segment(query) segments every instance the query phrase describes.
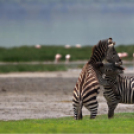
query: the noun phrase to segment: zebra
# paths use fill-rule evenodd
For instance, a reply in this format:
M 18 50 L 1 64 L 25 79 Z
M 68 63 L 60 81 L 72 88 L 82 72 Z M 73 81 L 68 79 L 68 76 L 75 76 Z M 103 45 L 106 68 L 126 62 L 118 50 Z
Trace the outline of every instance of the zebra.
M 98 44 L 93 47 L 92 54 L 89 60 L 84 66 L 79 76 L 73 91 L 73 102 L 74 118 L 77 120 L 82 119 L 82 110 L 83 104 L 90 112 L 90 119 L 94 119 L 96 117 L 97 113 L 98 103 L 96 99 L 100 89 L 100 87 L 97 76 L 95 70 L 93 66 L 96 62 L 102 62 L 104 58 L 105 59 L 109 62 L 113 62 L 112 63 L 116 62 L 120 64 L 122 64 L 122 62 L 117 53 L 114 47 L 115 42 L 114 44 L 111 37 L 110 39 L 100 40 L 98 43 Z
M 134 76 L 133 76 L 130 77 L 119 74 L 125 69 L 123 67 L 115 65 L 112 65 L 114 67 L 103 69 L 107 67 L 102 63 L 97 63 L 96 68 L 97 69 L 101 72 L 97 74 L 103 76 L 103 73 L 105 73 L 105 77 L 100 84 L 102 84 L 104 88 L 104 92 L 103 94 L 107 102 L 108 106 L 108 118 L 110 118 L 114 117 L 114 111 L 118 104 L 119 103 L 134 104 Z M 110 67 L 111 65 L 107 65 Z

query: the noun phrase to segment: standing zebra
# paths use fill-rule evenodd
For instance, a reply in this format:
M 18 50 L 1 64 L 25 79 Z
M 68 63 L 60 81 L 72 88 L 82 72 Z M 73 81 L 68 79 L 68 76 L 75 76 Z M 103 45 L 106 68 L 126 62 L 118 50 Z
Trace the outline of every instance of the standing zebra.
M 108 106 L 108 118 L 112 118 L 114 115 L 114 111 L 118 104 L 118 103 L 122 103 L 133 104 L 134 102 L 134 76 L 132 77 L 125 76 L 121 76 L 118 72 L 120 69 L 122 72 L 123 68 L 120 66 L 112 65 L 113 67 L 109 64 L 107 69 L 103 69 L 107 67 L 101 63 L 99 63 L 99 66 L 97 63 L 97 69 L 102 73 L 98 73 L 98 75 L 103 75 L 101 74 L 105 73 L 105 77 L 102 83 L 99 83 L 103 85 L 104 89 L 104 93 L 103 93 L 105 98 L 106 98 Z
M 109 62 L 113 62 L 112 63 L 116 62 L 121 64 L 121 60 L 118 55 L 115 49 L 114 48 L 114 43 L 112 42 L 112 38 L 109 38 L 109 39 L 98 41 L 100 42 L 96 45 L 94 47 L 92 51 L 92 55 L 90 59 L 87 64 L 85 64 L 76 83 L 73 93 L 73 106 L 75 119 L 82 119 L 82 107 L 83 105 L 89 110 L 91 114 L 90 117 L 91 119 L 95 118 L 97 113 L 98 103 L 96 98 L 98 93 L 99 93 L 100 87 L 98 80 L 93 64 L 97 63 L 98 62 L 102 62 L 104 58 Z

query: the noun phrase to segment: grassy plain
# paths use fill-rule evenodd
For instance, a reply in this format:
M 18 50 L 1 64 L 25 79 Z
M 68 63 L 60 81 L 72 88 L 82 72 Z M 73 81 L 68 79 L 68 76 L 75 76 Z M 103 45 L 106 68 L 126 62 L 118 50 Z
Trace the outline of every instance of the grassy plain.
M 88 61 L 91 55 L 93 46 L 85 46 L 81 48 L 72 47 L 68 49 L 67 49 L 63 46 L 47 46 L 43 45 L 40 49 L 35 48 L 35 46 L 25 46 L 8 48 L 4 48 L 0 47 L 0 62 L 6 62 L 7 64 L 2 64 L 0 66 L 0 73 L 19 72 L 32 72 L 51 71 L 65 71 L 69 68 L 74 68 L 72 67 L 78 68 L 82 68 L 83 66 L 83 64 L 75 65 L 70 65 L 64 64 L 65 62 L 65 56 L 66 54 L 70 54 L 71 56 L 70 61 L 78 61 L 83 60 Z M 125 60 L 132 60 L 133 57 L 131 56 L 133 55 L 134 45 L 127 45 L 129 46 L 123 45 L 121 45 L 116 47 L 117 52 L 127 52 L 128 54 L 128 56 L 122 59 Z M 55 57 L 55 55 L 58 53 L 62 55 L 61 62 L 62 60 L 63 64 L 43 64 L 43 62 L 47 62 L 49 61 L 53 63 L 54 63 Z M 37 62 L 35 61 L 39 62 L 37 64 L 33 64 L 30 62 Z M 14 62 L 18 64 L 12 64 L 12 63 Z M 27 62 L 32 64 L 26 64 Z M 11 64 L 9 64 L 7 63 L 11 63 Z
M 71 117 L 60 118 L 54 119 L 36 119 L 28 120 L 10 121 L 0 121 L 0 133 L 134 133 L 134 113 L 122 113 L 118 114 L 115 114 L 115 116 L 114 118 L 109 120 L 107 117 L 107 115 L 98 115 L 96 119 L 92 120 L 89 119 L 89 116 L 85 116 L 83 120 L 77 121 L 75 120 Z
M 22 47 L 4 48 L 0 48 L 0 61 L 7 62 L 23 62 L 40 61 L 54 61 L 54 58 L 57 53 L 61 54 L 62 56 L 61 60 L 65 61 L 65 56 L 66 54 L 70 54 L 71 55 L 71 59 L 72 61 L 79 60 L 89 59 L 89 58 L 91 54 L 91 48 L 93 48 L 89 46 L 87 47 L 77 48 L 73 47 L 69 49 L 65 49 L 64 46 L 43 46 L 39 49 L 38 49 L 33 46 L 22 46 Z
M 67 66 L 63 64 L 45 64 L 47 65 L 41 64 L 34 64 L 36 65 L 30 64 L 15 64 L 17 65 L 11 64 L 8 64 L 4 65 L 0 65 L 0 73 L 4 73 L 17 72 L 36 72 L 51 71 L 65 71 L 67 70 Z
M 63 46 L 49 46 L 45 45 L 38 49 L 34 47 L 36 46 L 23 46 L 19 47 L 5 48 L 0 47 L 0 62 L 23 62 L 40 61 L 54 61 L 54 58 L 57 53 L 61 54 L 62 56 L 61 60 L 64 61 L 65 61 L 65 56 L 66 54 L 70 54 L 71 56 L 71 61 L 82 60 L 88 60 L 90 58 L 92 51 L 92 47 L 94 46 L 85 46 L 81 48 L 72 47 L 68 49 L 67 49 Z M 128 53 L 128 57 L 124 58 L 131 61 L 133 57 L 132 56 L 134 48 L 134 45 L 120 45 L 116 47 L 117 52 L 126 52 Z
M 38 72 L 53 71 L 66 71 L 71 68 L 71 69 L 76 68 L 74 69 L 78 68 L 82 68 L 84 64 L 63 64 L 65 63 L 61 64 L 26 64 L 21 63 L 17 64 L 4 64 L 0 65 L 0 73 L 4 73 L 17 72 Z

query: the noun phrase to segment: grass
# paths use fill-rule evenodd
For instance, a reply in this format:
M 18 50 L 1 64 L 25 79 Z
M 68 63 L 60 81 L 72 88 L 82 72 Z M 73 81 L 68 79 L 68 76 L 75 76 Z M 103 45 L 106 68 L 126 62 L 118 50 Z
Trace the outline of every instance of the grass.
M 125 60 L 133 60 L 134 46 L 134 45 L 118 45 L 120 46 L 116 47 L 116 51 L 119 52 L 127 52 L 128 54 L 128 56 L 123 58 Z
M 70 54 L 71 56 L 71 61 L 82 60 L 89 60 L 90 57 L 92 52 L 92 47 L 94 46 L 85 46 L 81 48 L 72 47 L 68 49 L 64 48 L 64 46 L 53 46 L 41 45 L 43 46 L 39 49 L 37 49 L 33 46 L 24 46 L 18 47 L 6 48 L 0 47 L 0 62 L 22 62 L 39 61 L 54 61 L 54 58 L 57 53 L 60 53 L 62 56 L 61 61 L 65 61 L 65 56 L 66 54 Z M 116 47 L 117 52 L 126 52 L 128 53 L 128 57 L 124 58 L 126 60 L 132 60 L 133 57 L 132 56 L 134 48 L 134 45 L 120 45 Z
M 44 64 L 46 65 L 42 64 L 34 64 L 36 65 L 30 64 L 18 64 L 14 65 L 12 64 L 9 64 L 5 65 L 0 65 L 0 73 L 4 73 L 17 72 L 35 72 L 50 71 L 65 71 L 67 70 L 67 66 L 64 64 Z
M 0 133 L 134 133 L 134 113 L 121 113 L 119 114 L 115 114 L 115 115 L 114 119 L 110 119 L 110 121 L 107 117 L 107 115 L 98 115 L 96 119 L 92 120 L 89 119 L 89 116 L 85 116 L 83 120 L 77 121 L 75 120 L 71 117 L 62 118 L 54 119 L 38 119 L 28 120 L 10 121 L 0 121 Z
M 53 46 L 41 45 L 43 46 L 39 49 L 38 49 L 33 46 L 24 46 L 18 47 L 6 48 L 0 47 L 0 62 L 5 62 L 9 63 L 16 62 L 21 64 L 12 64 L 0 65 L 0 73 L 19 72 L 33 72 L 52 71 L 65 71 L 70 68 L 82 68 L 83 66 L 83 64 L 79 65 L 75 65 L 55 64 L 46 65 L 40 64 L 25 64 L 22 62 L 30 62 L 37 61 L 40 63 L 46 61 L 50 61 L 54 62 L 54 58 L 57 53 L 60 53 L 62 56 L 61 61 L 64 61 L 65 63 L 65 55 L 70 53 L 71 57 L 70 61 L 74 61 L 83 60 L 88 61 L 91 55 L 93 46 L 85 46 L 81 48 L 78 48 L 72 47 L 68 49 L 65 49 L 64 46 Z M 117 52 L 124 52 L 124 51 L 128 53 L 128 57 L 122 59 L 125 60 L 132 60 L 133 57 L 132 56 L 134 48 L 134 45 L 121 45 L 116 47 Z
M 66 54 L 70 54 L 71 55 L 71 59 L 72 61 L 79 60 L 89 59 L 89 58 L 91 54 L 91 48 L 93 47 L 89 46 L 83 47 L 80 49 L 73 47 L 69 49 L 65 49 L 64 46 L 43 46 L 39 49 L 37 49 L 33 46 L 23 46 L 19 47 L 5 48 L 0 48 L 0 61 L 5 62 L 19 62 L 40 61 L 54 61 L 55 55 L 58 53 L 60 53 L 62 56 L 61 60 L 64 61 L 65 61 L 65 56 Z
M 17 72 L 38 72 L 53 71 L 66 71 L 70 68 L 82 68 L 84 64 L 24 64 L 26 63 L 22 64 L 20 63 L 18 64 L 4 64 L 0 65 L 0 73 L 4 73 Z

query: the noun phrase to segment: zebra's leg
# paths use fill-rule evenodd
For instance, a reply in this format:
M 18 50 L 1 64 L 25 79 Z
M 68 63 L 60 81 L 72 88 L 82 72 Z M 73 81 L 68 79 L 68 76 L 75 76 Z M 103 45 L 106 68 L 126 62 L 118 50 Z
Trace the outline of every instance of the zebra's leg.
M 108 106 L 108 117 L 109 119 L 114 117 L 114 111 L 118 104 L 119 103 L 113 102 L 115 103 L 111 102 L 107 102 Z
M 80 120 L 83 118 L 82 115 L 82 108 L 83 104 L 82 101 L 79 101 L 78 112 L 77 119 Z
M 91 115 L 90 114 L 90 119 L 95 119 L 95 118 L 97 114 L 97 110 L 99 109 L 95 108 L 92 108 L 94 109 L 90 109 Z
M 114 83 L 116 84 L 112 86 L 114 87 L 112 87 L 115 98 L 119 101 L 121 100 L 121 97 L 119 91 L 117 87 L 117 83 Z
M 95 119 L 95 118 L 97 114 L 98 108 L 98 104 L 97 100 L 95 100 L 91 102 L 87 102 L 87 103 L 83 105 L 90 111 L 90 119 Z
M 73 103 L 73 107 L 74 115 L 75 120 L 77 120 L 78 108 L 78 104 L 77 103 Z
M 78 120 L 82 120 L 83 116 L 82 115 L 82 109 L 80 109 L 80 112 L 78 109 L 78 113 L 77 118 Z
M 114 91 L 109 88 L 109 91 L 107 91 L 107 90 L 103 92 L 103 96 L 104 96 L 107 102 L 108 106 L 108 118 L 110 118 L 114 117 L 114 111 L 116 107 L 120 100 L 121 99 L 117 100 L 113 92 Z
M 73 103 L 74 116 L 75 120 L 81 120 L 82 118 L 82 105 L 79 103 Z

